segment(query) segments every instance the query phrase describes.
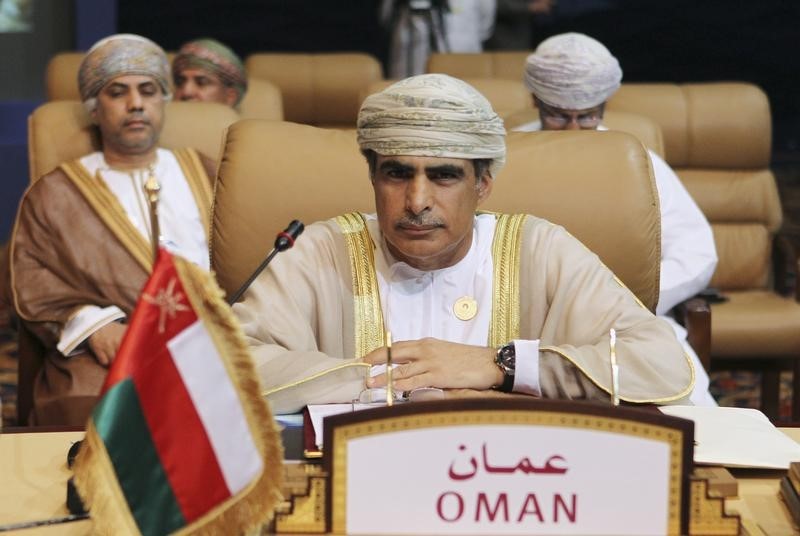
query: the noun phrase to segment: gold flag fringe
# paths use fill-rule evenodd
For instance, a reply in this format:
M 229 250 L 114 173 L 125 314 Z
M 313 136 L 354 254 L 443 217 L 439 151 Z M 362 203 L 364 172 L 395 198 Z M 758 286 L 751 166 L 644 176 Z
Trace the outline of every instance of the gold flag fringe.
M 273 517 L 275 507 L 281 499 L 283 452 L 279 429 L 273 418 L 267 402 L 261 395 L 262 389 L 240 326 L 223 298 L 223 292 L 208 274 L 187 261 L 174 256 L 175 267 L 189 301 L 217 347 L 230 377 L 236 387 L 250 431 L 263 463 L 263 470 L 259 476 L 241 491 L 174 534 L 184 535 L 193 534 L 249 533 L 266 525 Z M 124 498 L 103 442 L 90 421 L 87 431 L 86 441 L 82 446 L 76 464 L 75 484 L 90 509 L 96 533 L 119 533 L 126 528 L 132 533 L 139 532 L 131 513 Z
M 86 509 L 90 512 L 93 525 L 91 533 L 100 535 L 129 534 L 141 534 L 119 485 L 116 474 L 103 442 L 90 419 L 87 425 L 87 431 L 75 460 L 74 473 L 74 482 Z

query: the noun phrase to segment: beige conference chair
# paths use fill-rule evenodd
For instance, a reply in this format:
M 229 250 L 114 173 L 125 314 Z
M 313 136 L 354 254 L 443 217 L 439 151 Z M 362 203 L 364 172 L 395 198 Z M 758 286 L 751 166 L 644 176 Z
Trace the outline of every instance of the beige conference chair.
M 608 109 L 646 115 L 659 123 L 664 136 L 665 156 L 710 222 L 713 230 L 719 261 L 711 282 L 728 301 L 712 304 L 710 370 L 753 370 L 761 372 L 761 407 L 768 416 L 777 418 L 780 386 L 779 375 L 782 370 L 793 370 L 793 419 L 800 417 L 800 304 L 797 299 L 796 259 L 789 242 L 780 232 L 783 214 L 775 177 L 770 169 L 771 145 L 771 118 L 768 98 L 761 89 L 751 83 L 723 83 L 663 84 L 625 84 L 609 102 Z
M 253 53 L 245 59 L 245 67 L 249 77 L 269 81 L 280 89 L 283 100 L 283 116 L 286 121 L 339 128 L 353 128 L 361 102 L 360 97 L 364 88 L 371 83 L 382 79 L 381 65 L 374 57 L 363 53 L 327 53 L 313 54 L 291 53 Z
M 426 72 L 432 73 L 436 72 L 443 73 L 459 78 L 489 78 L 509 80 L 521 83 L 525 60 L 532 50 L 521 50 L 519 51 L 493 51 L 477 53 L 434 53 L 429 56 Z
M 652 311 L 658 300 L 660 248 L 659 242 L 660 222 L 657 195 L 646 152 L 640 142 L 625 133 L 578 132 L 574 133 L 516 133 L 508 137 L 508 162 L 484 208 L 497 211 L 533 213 L 563 225 L 598 255 Z M 275 234 L 295 218 L 308 224 L 354 210 L 373 212 L 375 206 L 366 163 L 358 150 L 353 132 L 320 129 L 304 125 L 258 121 L 240 121 L 228 129 L 218 178 L 211 232 L 212 265 L 224 290 L 230 295 L 243 283 L 271 249 Z

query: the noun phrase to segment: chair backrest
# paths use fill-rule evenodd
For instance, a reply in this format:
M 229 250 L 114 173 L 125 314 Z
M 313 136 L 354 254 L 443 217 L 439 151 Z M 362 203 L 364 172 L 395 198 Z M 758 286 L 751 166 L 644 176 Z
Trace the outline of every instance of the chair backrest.
M 654 151 L 660 156 L 664 157 L 664 141 L 659 125 L 651 118 L 641 115 L 615 111 L 609 111 L 604 114 L 603 123 L 609 130 L 626 132 L 635 136 L 649 149 Z M 539 119 L 538 111 L 529 104 L 528 108 L 504 117 L 506 129 L 510 131 L 516 127 Z
M 666 160 L 675 170 L 712 225 L 719 260 L 711 285 L 727 290 L 765 288 L 771 284 L 772 265 L 771 260 L 772 240 L 782 223 L 782 211 L 775 178 L 769 168 L 771 152 L 771 119 L 768 98 L 761 89 L 751 83 L 723 83 L 661 84 L 625 84 L 608 103 L 609 110 L 620 110 L 649 116 L 660 124 L 664 137 Z
M 85 52 L 62 52 L 55 55 L 48 62 L 45 73 L 45 82 L 47 99 L 51 101 L 56 100 L 80 100 L 80 95 L 78 87 L 77 78 L 79 67 Z
M 283 107 L 282 96 L 279 88 L 269 81 L 251 77 L 248 81 L 248 88 L 246 93 L 239 106 L 239 112 L 241 117 L 245 119 L 259 119 L 279 121 L 283 120 Z
M 63 162 L 77 158 L 100 149 L 100 138 L 81 102 L 71 101 L 53 101 L 36 108 L 29 118 L 28 143 L 31 183 L 54 169 Z M 238 114 L 229 107 L 214 103 L 184 102 L 168 102 L 166 108 L 166 117 L 159 145 L 168 148 L 192 147 L 212 159 L 218 159 L 224 129 L 239 119 Z
M 508 161 L 484 209 L 506 212 L 524 212 L 542 216 L 564 226 L 601 257 L 651 310 L 657 304 L 660 256 L 658 199 L 648 159 L 642 144 L 630 135 L 616 132 L 512 133 L 508 139 Z M 229 127 L 218 176 L 211 236 L 212 266 L 223 289 L 232 294 L 251 273 L 271 247 L 275 234 L 296 218 L 308 223 L 354 210 L 374 212 L 374 200 L 366 163 L 357 148 L 354 131 L 325 130 L 303 125 L 246 120 Z
M 664 137 L 666 158 L 672 168 L 761 169 L 769 166 L 771 146 L 771 123 L 768 99 L 761 89 L 750 83 L 700 83 L 686 84 L 657 83 L 653 84 L 624 84 L 608 102 L 607 109 L 649 116 L 660 125 Z
M 429 56 L 426 72 L 431 73 L 443 73 L 459 78 L 490 78 L 510 80 L 520 83 L 522 79 L 525 60 L 533 51 L 528 49 L 521 51 L 502 51 L 475 53 L 434 53 Z
M 372 56 L 362 53 L 337 53 L 315 54 L 285 53 L 256 53 L 246 57 L 245 66 L 249 77 L 267 80 L 276 85 L 282 93 L 285 120 L 299 123 L 350 128 L 354 126 L 361 102 L 359 98 L 364 88 L 373 82 L 383 78 L 380 63 Z
M 530 95 L 521 83 L 508 80 L 485 78 L 464 78 L 463 80 L 470 84 L 487 98 L 498 115 L 504 118 L 530 106 L 531 100 Z M 381 91 L 397 80 L 381 80 L 368 85 L 360 96 L 362 101 L 368 95 Z

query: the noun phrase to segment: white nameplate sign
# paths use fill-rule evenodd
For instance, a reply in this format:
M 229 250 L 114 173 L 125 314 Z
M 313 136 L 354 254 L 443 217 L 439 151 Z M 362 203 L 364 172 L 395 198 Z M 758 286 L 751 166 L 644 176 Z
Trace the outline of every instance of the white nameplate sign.
M 576 406 L 563 403 L 537 405 L 537 409 L 520 409 L 518 403 L 501 410 L 470 407 L 471 401 L 462 401 L 458 410 L 445 401 L 446 411 L 427 411 L 439 404 L 418 404 L 427 410 L 415 413 L 413 407 L 381 408 L 374 419 L 365 420 L 365 412 L 332 419 L 331 431 L 326 419 L 326 455 L 330 476 L 329 500 L 332 532 L 354 534 L 615 534 L 619 535 L 674 534 L 681 533 L 681 507 L 686 493 L 684 448 L 691 444 L 691 424 L 681 430 L 663 426 L 660 415 L 645 414 L 650 422 L 631 421 L 629 414 L 641 415 L 641 411 L 621 410 L 580 404 L 580 408 L 594 408 L 594 413 L 553 411 Z

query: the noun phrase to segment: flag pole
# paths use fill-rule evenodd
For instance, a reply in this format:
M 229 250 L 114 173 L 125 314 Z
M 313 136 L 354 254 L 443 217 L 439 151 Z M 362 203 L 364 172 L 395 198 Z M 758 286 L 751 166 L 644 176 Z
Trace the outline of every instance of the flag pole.
M 159 195 L 161 187 L 155 177 L 155 173 L 152 165 L 149 169 L 149 177 L 144 186 L 145 191 L 147 195 L 150 216 L 151 238 L 153 253 L 153 263 L 156 263 L 158 257 L 160 237 L 160 232 L 158 216 L 158 209 Z

